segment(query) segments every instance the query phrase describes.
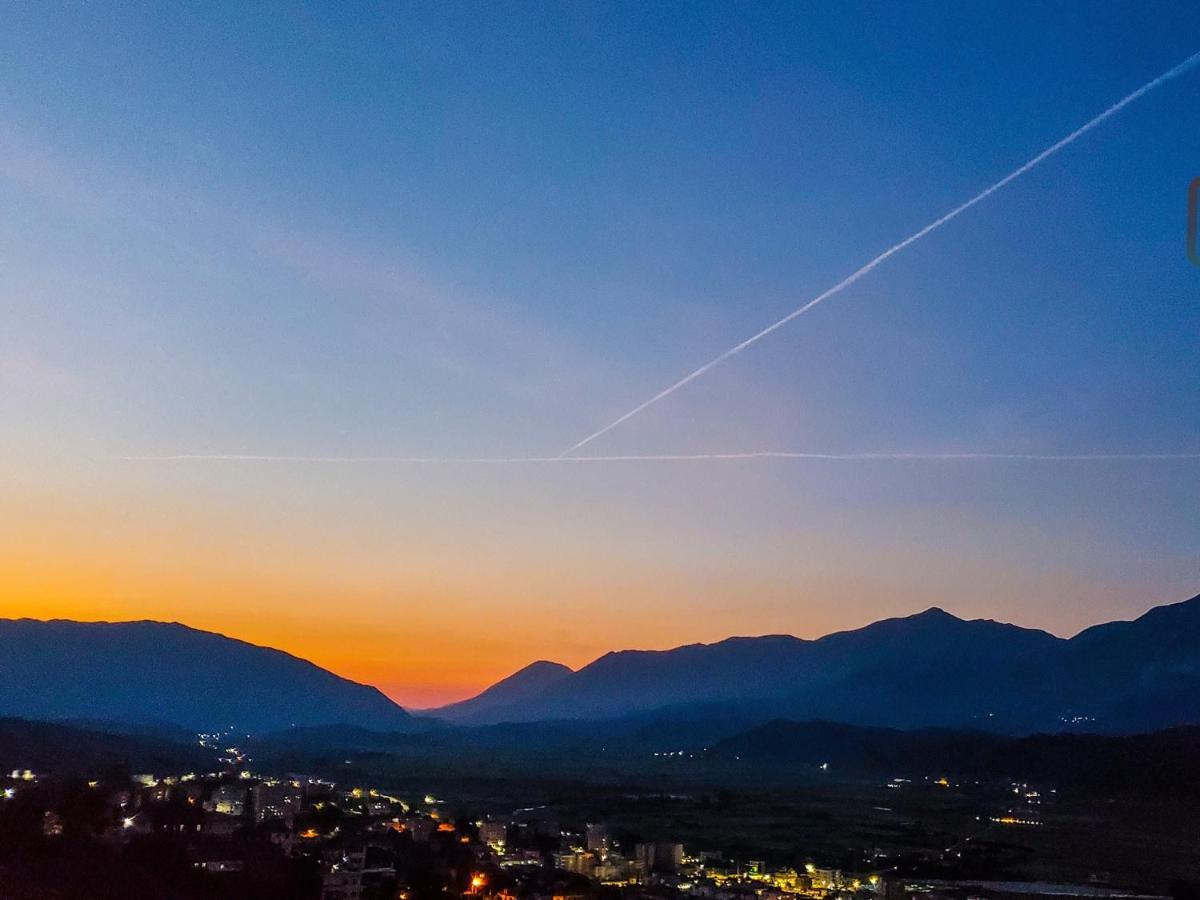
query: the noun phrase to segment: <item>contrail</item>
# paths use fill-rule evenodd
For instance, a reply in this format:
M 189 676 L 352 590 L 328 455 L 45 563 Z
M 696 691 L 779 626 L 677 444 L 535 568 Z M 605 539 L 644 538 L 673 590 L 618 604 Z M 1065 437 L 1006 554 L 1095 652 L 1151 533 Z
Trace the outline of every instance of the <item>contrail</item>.
M 1126 96 L 1080 127 L 1046 149 L 1012 172 L 963 203 L 908 237 L 884 251 L 841 281 L 777 321 L 727 350 L 602 428 L 589 435 L 562 452 L 561 456 L 566 457 L 703 375 L 707 372 L 856 282 L 889 258 L 942 226 L 1028 172 L 1050 157 L 1146 94 L 1172 79 L 1181 75 L 1200 62 L 1200 51 L 1178 65 Z
M 122 461 L 151 462 L 261 462 L 333 464 L 494 465 L 531 464 L 558 464 L 764 460 L 785 460 L 882 462 L 975 461 L 1079 462 L 1200 461 L 1200 453 L 1116 453 L 1060 454 L 984 452 L 952 452 L 942 453 L 896 452 L 836 453 L 778 451 L 751 451 L 743 452 L 681 454 L 637 454 L 593 456 L 437 457 L 374 456 L 321 456 L 249 454 L 122 455 L 107 458 Z

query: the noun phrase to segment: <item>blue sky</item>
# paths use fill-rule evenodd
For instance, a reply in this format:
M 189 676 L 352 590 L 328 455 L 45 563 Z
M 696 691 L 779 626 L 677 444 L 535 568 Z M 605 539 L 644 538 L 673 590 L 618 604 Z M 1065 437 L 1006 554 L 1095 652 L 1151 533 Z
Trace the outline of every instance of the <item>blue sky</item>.
M 709 463 L 460 469 L 374 465 L 135 463 L 112 456 L 186 453 L 438 456 L 553 455 L 833 283 L 1200 48 L 1200 27 L 1191 4 L 574 4 L 562 5 L 11 5 L 0 40 L 0 491 L 17 514 L 6 531 L 4 614 L 178 618 L 318 655 L 330 630 L 380 635 L 353 657 L 340 637 L 322 660 L 382 683 L 404 700 L 456 692 L 422 675 L 484 627 L 496 648 L 461 686 L 546 654 L 577 663 L 614 646 L 660 646 L 740 632 L 816 633 L 930 605 L 1066 632 L 1194 593 L 1200 546 L 1200 467 L 1195 461 L 1116 463 Z M 1184 256 L 1186 185 L 1200 174 L 1200 71 L 1159 89 L 813 312 L 588 447 L 588 452 L 622 454 L 751 450 L 1078 453 L 1200 452 L 1200 272 Z M 418 635 L 428 653 L 397 669 L 391 648 Z M 578 634 L 581 610 L 604 619 Z

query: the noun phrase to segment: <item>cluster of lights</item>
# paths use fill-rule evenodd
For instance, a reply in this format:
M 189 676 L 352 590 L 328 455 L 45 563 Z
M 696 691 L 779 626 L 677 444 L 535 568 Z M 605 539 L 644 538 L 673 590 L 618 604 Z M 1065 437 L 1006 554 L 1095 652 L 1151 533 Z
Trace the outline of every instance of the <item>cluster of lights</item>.
M 990 821 L 997 824 L 1008 825 L 1035 826 L 1042 826 L 1042 821 L 1021 818 L 1009 815 L 998 817 L 991 817 Z
M 772 883 L 789 892 L 798 890 L 795 870 L 789 870 L 771 874 L 760 872 L 730 876 L 721 872 L 705 871 L 704 864 L 695 858 L 685 858 L 685 862 L 700 865 L 693 879 L 680 885 L 683 890 L 695 888 L 708 878 L 719 883 L 732 878 Z M 827 881 L 830 887 L 845 886 L 858 890 L 865 882 L 843 880 L 840 872 L 817 870 L 811 862 L 804 867 L 809 876 L 814 877 L 813 888 Z M 341 795 L 360 800 L 368 798 L 384 800 L 402 807 L 408 813 L 409 806 L 396 798 L 373 789 L 355 787 Z M 167 785 L 197 779 L 195 772 L 178 777 L 165 777 L 160 780 L 151 775 L 133 776 L 145 786 Z M 488 886 L 486 873 L 471 873 L 467 894 L 482 894 Z M 303 841 L 335 836 L 340 829 L 324 834 L 312 826 L 295 835 Z M 1041 822 L 1022 819 L 1010 815 L 991 820 L 999 824 L 1041 825 Z M 397 817 L 388 822 L 382 823 L 380 827 L 404 832 L 409 825 Z M 541 865 L 538 859 L 500 859 L 499 866 L 522 864 Z M 654 753 L 655 756 L 696 758 L 693 752 L 679 750 Z M 12 771 L 12 778 L 33 781 L 35 777 L 32 771 L 25 769 Z M 450 821 L 439 821 L 435 827 L 438 832 L 453 833 L 458 830 Z M 137 815 L 129 815 L 120 820 L 122 828 L 128 830 L 137 827 Z M 428 808 L 445 802 L 427 794 L 424 799 Z M 316 810 L 337 804 L 332 801 L 317 801 L 311 805 Z M 273 787 L 285 783 L 275 778 L 262 778 L 263 784 Z M 334 787 L 333 783 L 309 777 L 308 783 Z M 201 745 L 221 735 L 200 734 Z M 14 787 L 1 791 L 5 800 L 14 796 Z M 248 771 L 240 771 L 238 776 L 245 781 L 255 777 Z M 439 819 L 437 809 L 428 809 L 428 816 L 435 821 Z M 286 782 L 296 789 L 302 788 L 301 781 L 292 779 Z M 227 752 L 234 754 L 239 761 L 245 757 L 232 746 Z M 889 787 L 897 787 L 909 779 L 895 778 Z M 869 882 L 873 887 L 879 883 L 879 876 L 871 876 Z M 1034 790 L 1024 795 L 1030 799 L 1039 796 Z M 100 782 L 91 780 L 87 785 L 95 789 Z M 463 843 L 469 843 L 470 838 L 464 835 L 458 838 Z M 950 784 L 944 777 L 935 782 L 944 785 Z M 818 768 L 827 770 L 830 763 L 821 763 Z M 120 806 L 128 806 L 128 799 L 120 799 Z M 194 805 L 197 798 L 190 796 L 186 800 Z M 584 854 L 583 848 L 573 848 L 577 854 Z M 501 842 L 494 850 L 501 853 L 503 846 Z M 613 881 L 605 884 L 622 884 L 627 882 Z

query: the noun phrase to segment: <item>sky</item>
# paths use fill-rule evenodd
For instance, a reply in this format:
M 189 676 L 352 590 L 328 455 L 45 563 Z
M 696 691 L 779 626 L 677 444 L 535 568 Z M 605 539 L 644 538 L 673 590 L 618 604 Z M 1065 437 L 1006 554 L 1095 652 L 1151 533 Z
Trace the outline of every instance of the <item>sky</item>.
M 1200 592 L 1200 459 L 780 459 L 445 462 L 459 458 L 552 458 L 725 350 L 785 315 L 1200 49 L 1194 3 L 574 3 L 560 4 L 4 4 L 0 49 L 0 616 L 173 620 L 294 652 L 419 708 L 465 697 L 536 658 L 579 666 L 614 648 L 662 648 L 740 634 L 818 635 L 933 606 L 1066 634 Z M 1187 186 L 1200 174 L 1200 68 L 1164 84 L 826 302 L 576 452 L 581 457 L 727 453 L 1109 455 L 1200 454 L 1200 270 L 1186 259 Z

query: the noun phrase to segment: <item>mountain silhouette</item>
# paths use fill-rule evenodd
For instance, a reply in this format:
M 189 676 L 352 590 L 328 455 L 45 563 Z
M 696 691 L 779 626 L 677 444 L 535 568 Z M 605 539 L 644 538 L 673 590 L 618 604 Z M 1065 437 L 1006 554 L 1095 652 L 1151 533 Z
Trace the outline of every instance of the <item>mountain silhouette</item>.
M 1081 713 L 1125 731 L 1152 730 L 1184 722 L 1200 722 L 1200 595 L 1185 602 L 1155 607 L 1134 621 L 1117 621 L 1088 628 L 1070 641 L 1055 673 L 1055 682 L 1072 691 L 1068 699 Z
M 981 728 L 1018 733 L 1072 728 L 1123 732 L 1200 722 L 1200 597 L 1155 609 L 1133 622 L 1115 622 L 1090 628 L 1068 640 L 1041 631 L 988 620 L 963 620 L 939 608 L 809 640 L 783 635 L 732 638 L 713 644 L 694 644 L 663 651 L 610 652 L 572 674 L 565 674 L 533 695 L 478 707 L 472 722 L 613 718 L 662 709 L 707 708 L 711 716 L 723 709 L 761 721 L 780 716 L 902 728 L 934 726 Z M 431 710 L 431 715 L 453 717 L 453 711 Z
M 743 728 L 778 718 L 906 729 L 933 727 L 967 728 L 1016 734 L 1070 730 L 1129 733 L 1200 723 L 1200 596 L 1184 602 L 1154 608 L 1137 619 L 1094 626 L 1069 639 L 992 620 L 964 620 L 938 608 L 808 640 L 785 635 L 742 637 L 660 651 L 626 650 L 606 654 L 577 671 L 550 661 L 535 662 L 468 700 L 425 712 L 449 723 L 472 726 L 545 721 L 601 721 L 650 715 L 644 727 L 699 735 L 711 732 L 704 722 L 740 723 Z M 260 734 L 295 727 L 349 726 L 396 733 L 432 726 L 414 719 L 375 688 L 353 682 L 289 654 L 174 623 L 92 623 L 0 619 L 0 715 L 45 720 L 154 724 L 200 730 L 232 729 Z
M 438 717 L 459 724 L 471 724 L 488 721 L 494 712 L 531 700 L 550 687 L 573 673 L 572 669 L 559 663 L 539 659 L 498 682 L 472 698 L 441 707 L 434 711 Z
M 32 719 L 170 723 L 199 731 L 223 729 L 258 732 L 298 725 L 349 724 L 385 729 L 404 728 L 410 716 L 375 688 L 355 683 L 289 654 L 174 623 L 151 622 L 87 623 L 62 620 L 0 619 L 0 715 Z

